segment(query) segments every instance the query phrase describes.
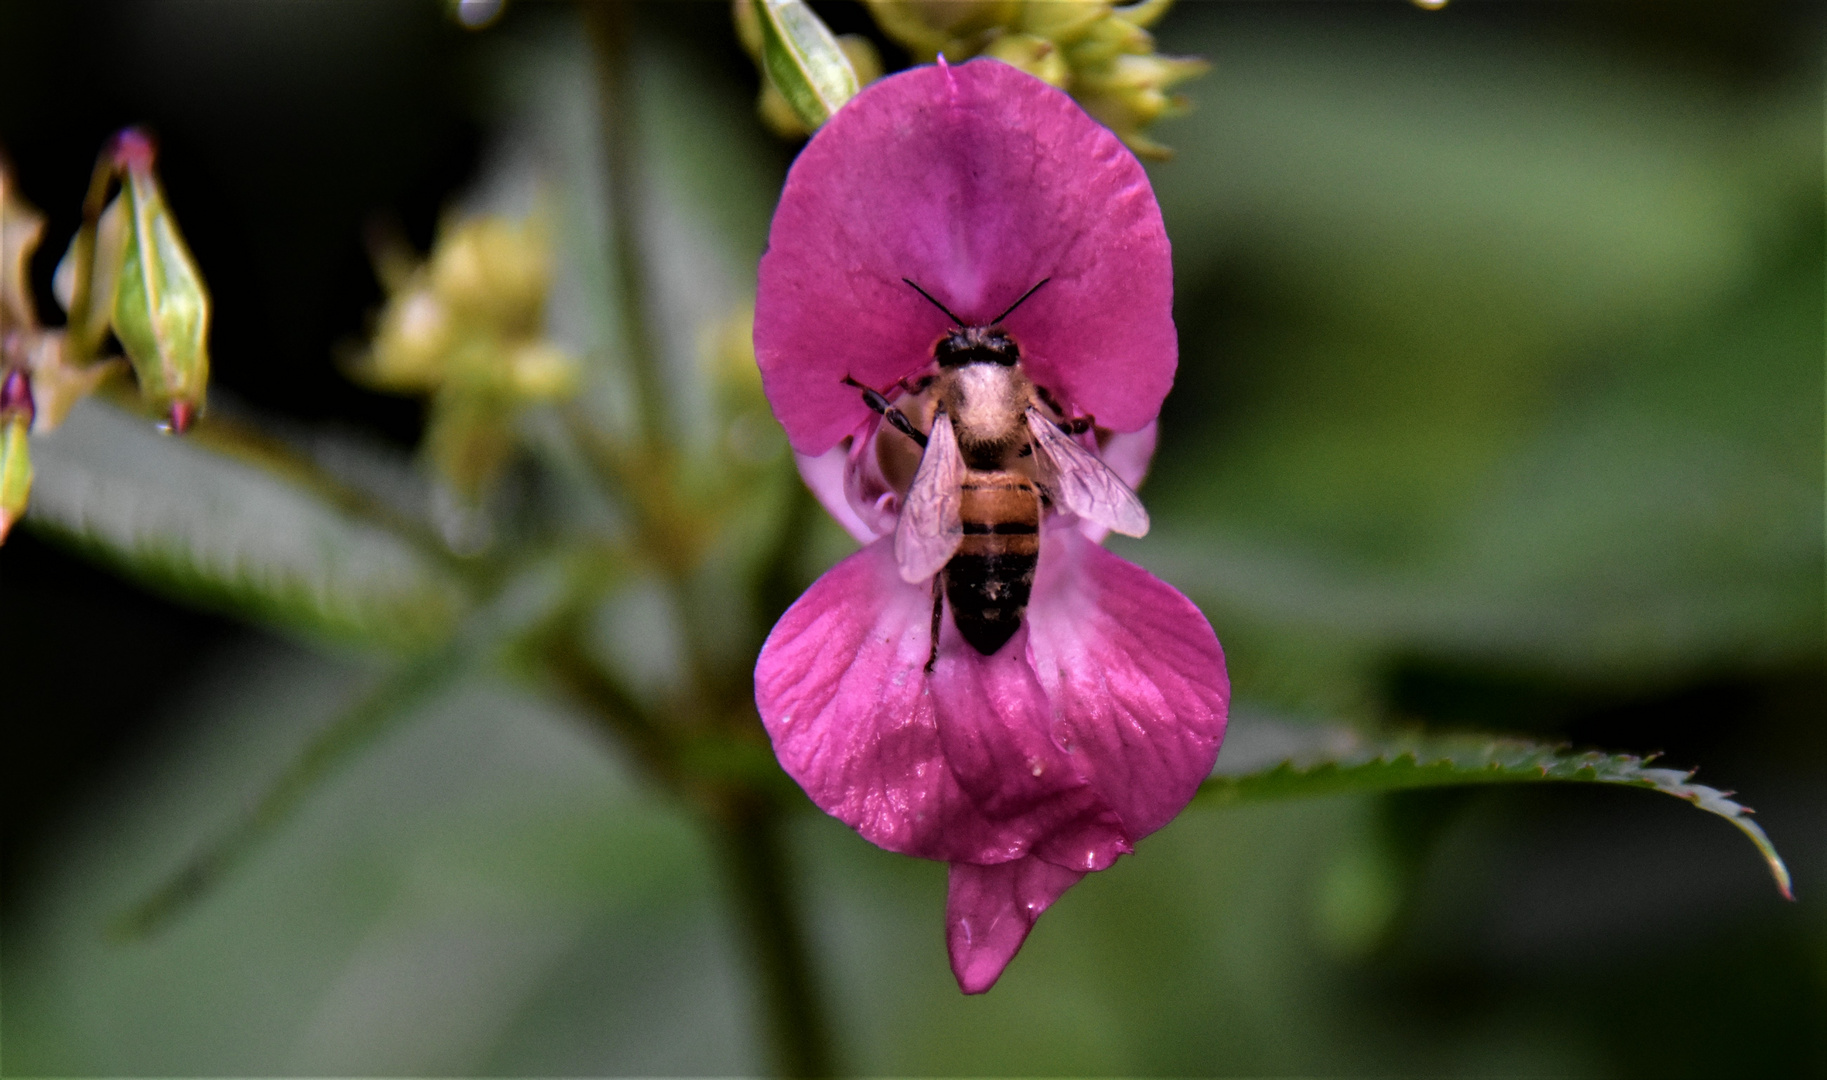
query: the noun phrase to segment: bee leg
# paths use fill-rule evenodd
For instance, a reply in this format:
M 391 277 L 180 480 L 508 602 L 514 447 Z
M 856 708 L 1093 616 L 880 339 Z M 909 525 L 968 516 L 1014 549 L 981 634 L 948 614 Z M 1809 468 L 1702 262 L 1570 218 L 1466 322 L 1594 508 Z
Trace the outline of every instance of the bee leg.
M 1044 405 L 1057 415 L 1064 415 L 1065 410 L 1060 406 L 1057 400 L 1046 387 L 1035 383 L 1034 390 L 1036 395 Z
M 924 667 L 924 672 L 931 675 L 936 664 L 938 641 L 940 633 L 943 609 L 943 571 L 933 576 L 933 607 L 931 623 L 931 645 L 928 659 Z
M 916 395 L 925 391 L 937 379 L 937 375 L 927 374 L 911 381 L 903 379 L 898 384 L 904 392 Z
M 861 384 L 847 376 L 841 381 L 845 384 L 861 390 L 865 402 L 870 408 L 883 416 L 896 429 L 909 437 L 918 445 L 923 448 L 927 445 L 927 436 L 921 432 L 895 407 L 881 393 Z
M 1034 390 L 1037 397 L 1056 415 L 1063 419 L 1055 421 L 1056 426 L 1069 435 L 1077 435 L 1089 430 L 1095 425 L 1094 419 L 1089 416 L 1070 418 L 1066 417 L 1066 411 L 1052 394 L 1043 386 L 1036 384 Z

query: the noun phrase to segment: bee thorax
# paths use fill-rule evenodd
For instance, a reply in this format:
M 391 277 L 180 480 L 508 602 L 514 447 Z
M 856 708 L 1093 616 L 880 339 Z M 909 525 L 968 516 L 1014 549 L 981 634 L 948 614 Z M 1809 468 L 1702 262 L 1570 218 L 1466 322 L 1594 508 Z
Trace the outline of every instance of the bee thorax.
M 973 459 L 973 467 L 997 467 L 989 461 L 1014 448 L 1025 437 L 1024 412 L 1032 391 L 1030 382 L 1017 368 L 991 364 L 970 364 L 959 367 L 948 374 L 943 394 L 944 403 L 966 457 Z

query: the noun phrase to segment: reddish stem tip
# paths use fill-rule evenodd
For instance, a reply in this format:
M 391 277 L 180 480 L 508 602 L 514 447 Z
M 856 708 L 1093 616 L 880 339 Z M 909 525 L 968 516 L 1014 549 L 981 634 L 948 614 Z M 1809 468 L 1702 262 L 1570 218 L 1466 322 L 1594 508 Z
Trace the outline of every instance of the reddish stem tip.
M 194 404 L 186 400 L 180 400 L 173 403 L 170 410 L 169 428 L 172 433 L 181 435 L 186 433 L 194 424 L 197 414 Z

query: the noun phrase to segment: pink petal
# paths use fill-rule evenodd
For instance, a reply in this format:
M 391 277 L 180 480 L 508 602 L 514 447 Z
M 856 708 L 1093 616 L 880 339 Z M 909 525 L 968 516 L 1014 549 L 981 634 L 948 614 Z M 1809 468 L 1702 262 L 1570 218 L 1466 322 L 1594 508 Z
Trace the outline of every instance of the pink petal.
M 1207 620 L 1189 600 L 1144 570 L 1100 548 L 1069 528 L 1047 533 L 1028 616 L 1028 660 L 1053 709 L 1052 740 L 1069 753 L 1075 768 L 1121 818 L 1128 838 L 1133 841 L 1164 826 L 1187 804 L 1212 767 L 1225 731 L 1229 692 L 1222 651 Z
M 1077 414 L 1092 414 L 1104 428 L 1132 432 L 1153 420 L 1173 378 L 1178 348 L 1171 318 L 1171 255 L 1156 202 L 1143 170 L 1126 148 L 1060 91 L 996 60 L 979 60 L 953 68 L 921 67 L 875 82 L 836 114 L 804 148 L 789 175 L 760 268 L 755 329 L 757 356 L 770 402 L 798 452 L 819 456 L 867 419 L 867 408 L 844 376 L 883 390 L 926 367 L 949 321 L 902 282 L 912 278 L 966 321 L 989 320 L 1044 277 L 1052 280 L 1005 322 L 1024 352 L 1023 368 Z
M 952 864 L 949 875 L 947 907 L 947 943 L 954 974 L 964 994 L 978 994 L 990 989 L 1026 939 L 1036 919 L 1060 895 L 1084 876 L 1083 872 L 1065 869 L 1033 857 L 991 866 Z
M 821 455 L 811 456 L 795 453 L 795 463 L 804 482 L 822 506 L 861 544 L 866 545 L 892 532 L 892 520 L 888 521 L 889 528 L 878 530 L 873 528 L 851 504 L 846 494 L 846 476 L 850 463 L 850 446 L 840 442 Z
M 930 650 L 930 591 L 901 581 L 888 538 L 884 538 L 845 560 L 821 577 L 780 620 L 764 645 L 756 669 L 756 705 L 782 765 L 817 805 L 886 850 L 945 861 L 998 862 L 1024 855 L 1031 839 L 1024 821 L 992 821 L 965 795 L 947 761 L 924 668 Z
M 764 646 L 756 670 L 757 706 L 783 767 L 819 806 L 887 850 L 946 861 L 988 864 L 1033 855 L 1076 871 L 1101 870 L 1132 849 L 1127 825 L 1084 774 L 1081 763 L 1054 741 L 1056 706 L 1048 701 L 1029 664 L 1024 629 L 994 656 L 984 657 L 962 640 L 949 616 L 942 625 L 939 658 L 930 677 L 923 670 L 930 651 L 931 592 L 902 582 L 886 537 L 832 568 L 782 617 Z M 1077 549 L 1061 548 L 1055 558 L 1077 557 Z
M 961 788 L 988 819 L 1012 825 L 1027 844 L 1011 856 L 1031 849 L 1036 856 L 1080 872 L 1104 869 L 1132 849 L 1122 820 L 1083 776 L 1072 757 L 1052 737 L 1055 711 L 1029 665 L 1025 626 L 996 654 L 985 657 L 965 642 L 948 617 L 942 629 L 940 654 L 930 681 L 944 757 Z
M 1099 454 L 1103 461 L 1133 490 L 1139 490 L 1151 463 L 1158 442 L 1158 421 L 1153 421 L 1135 432 L 1115 432 L 1099 441 Z

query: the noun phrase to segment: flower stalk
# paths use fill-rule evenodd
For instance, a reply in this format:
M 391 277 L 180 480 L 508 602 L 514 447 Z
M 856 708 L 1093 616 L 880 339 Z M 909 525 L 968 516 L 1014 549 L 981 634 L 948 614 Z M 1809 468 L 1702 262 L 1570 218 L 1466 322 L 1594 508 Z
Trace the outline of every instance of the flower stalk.
M 703 518 L 679 482 L 686 466 L 674 448 L 675 425 L 667 404 L 667 387 L 649 323 L 647 263 L 641 231 L 646 215 L 636 78 L 632 53 L 636 18 L 629 4 L 611 0 L 579 5 L 595 58 L 610 200 L 609 215 L 620 333 L 618 357 L 635 387 L 640 430 L 631 447 L 598 431 L 576 408 L 564 411 L 566 426 L 606 490 L 631 510 L 639 548 L 660 571 L 677 609 L 686 612 L 686 673 L 683 694 L 661 709 L 648 710 L 595 663 L 581 644 L 581 626 L 551 639 L 545 651 L 546 671 L 621 744 L 631 749 L 657 782 L 696 809 L 717 854 L 753 975 L 765 1038 L 777 1074 L 785 1076 L 825 1076 L 834 1074 L 832 1046 L 816 978 L 805 944 L 804 917 L 792 889 L 779 827 L 780 788 L 760 777 L 777 774 L 769 764 L 756 771 L 740 766 L 706 769 L 691 760 L 695 743 L 704 737 L 766 754 L 746 679 L 716 679 L 699 618 L 691 618 L 694 597 L 690 582 Z
M 633 378 L 641 427 L 641 442 L 648 455 L 662 455 L 673 425 L 666 401 L 666 388 L 648 318 L 648 283 L 641 230 L 646 217 L 646 201 L 639 161 L 639 115 L 632 46 L 636 18 L 627 0 L 603 0 L 579 5 L 595 58 L 599 107 L 602 122 L 609 203 L 609 220 L 618 303 L 616 309 L 620 330 L 619 357 Z
M 794 896 L 792 865 L 781 829 L 784 817 L 778 802 L 759 798 L 748 792 L 734 791 L 712 817 L 713 838 L 752 970 L 756 976 L 777 1074 L 792 1077 L 823 1077 L 836 1075 L 833 1048 L 806 940 L 799 900 Z

